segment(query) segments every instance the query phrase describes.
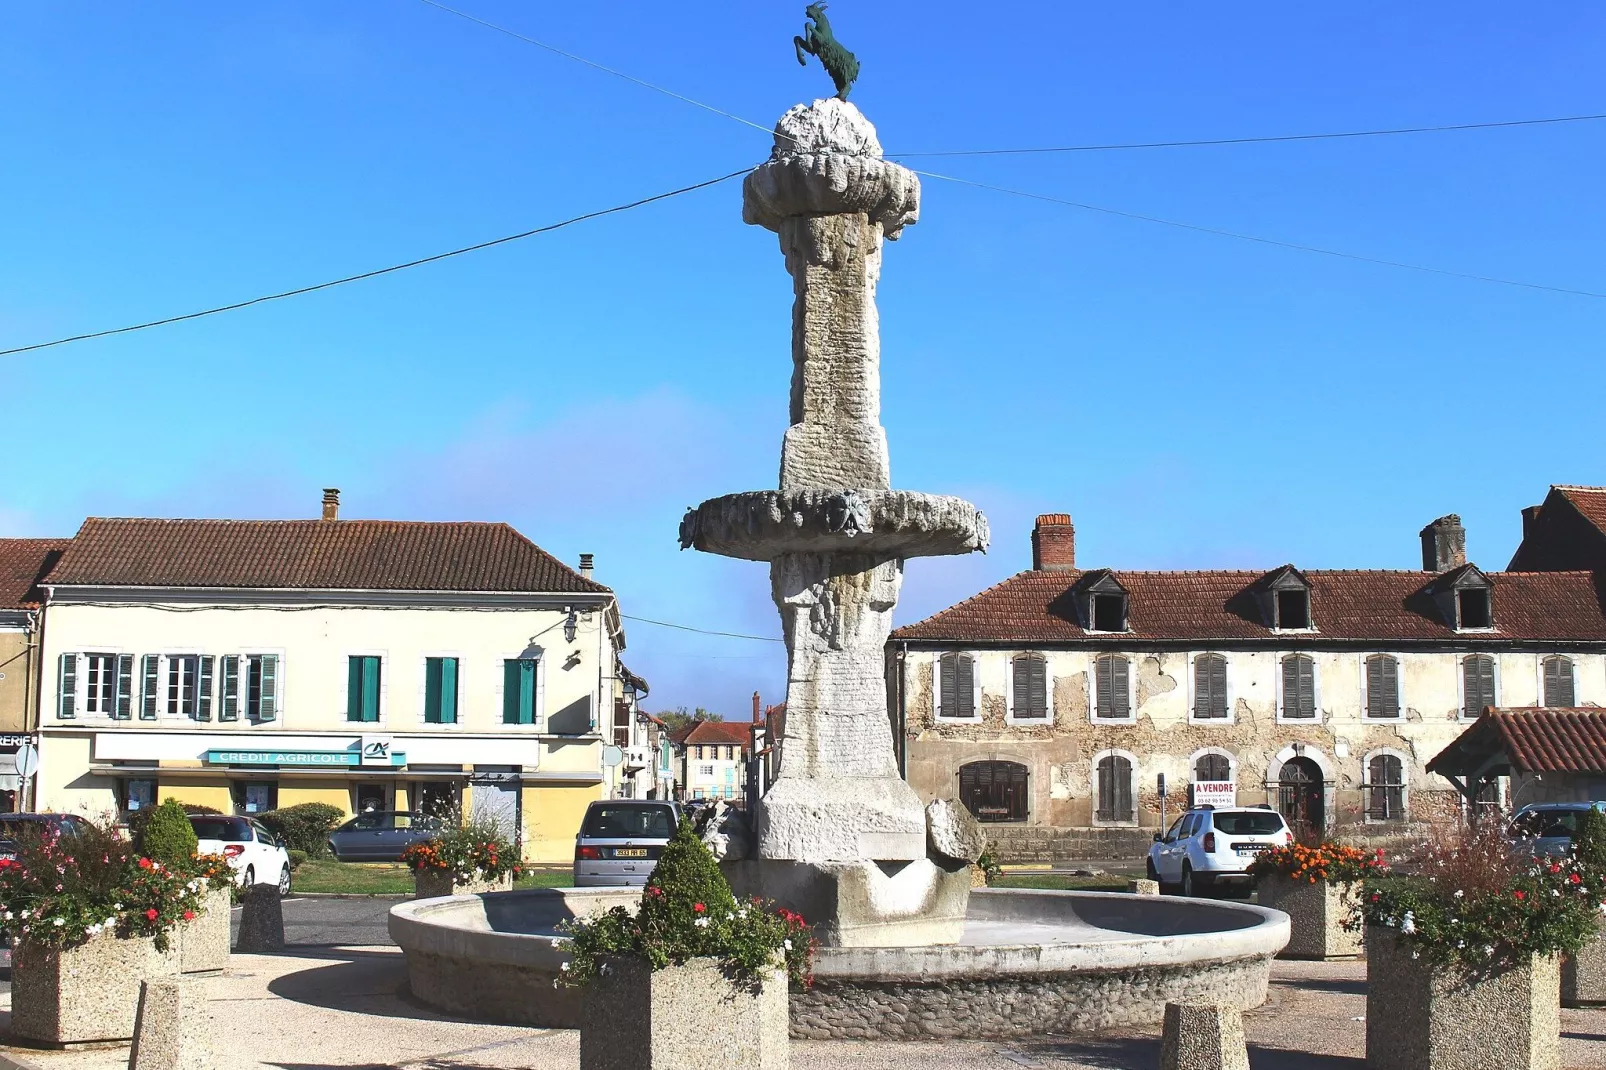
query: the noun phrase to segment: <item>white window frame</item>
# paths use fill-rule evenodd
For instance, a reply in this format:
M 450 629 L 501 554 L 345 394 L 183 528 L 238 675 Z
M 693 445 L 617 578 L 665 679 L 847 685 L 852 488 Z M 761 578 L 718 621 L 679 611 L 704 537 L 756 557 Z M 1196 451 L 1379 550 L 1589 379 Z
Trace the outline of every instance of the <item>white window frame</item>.
M 1575 707 L 1582 704 L 1580 696 L 1578 662 L 1576 655 L 1560 651 L 1554 651 L 1536 655 L 1535 661 L 1536 707 L 1545 707 L 1545 680 L 1544 665 L 1547 660 L 1557 657 L 1565 658 L 1571 667 Z
M 176 647 L 162 650 L 158 655 L 157 704 L 157 722 L 166 721 L 205 724 L 196 720 L 194 713 L 170 713 L 171 690 L 170 677 L 172 658 L 197 658 L 197 680 L 199 676 L 199 659 L 207 655 L 199 648 L 188 648 Z M 217 680 L 216 669 L 214 665 L 214 717 L 211 723 L 215 723 Z M 139 667 L 136 662 L 136 676 Z
M 1404 658 L 1400 655 L 1388 651 L 1377 650 L 1361 653 L 1358 666 L 1360 702 L 1359 709 L 1359 719 L 1362 723 L 1393 724 L 1405 722 L 1407 708 Z M 1373 717 L 1369 715 L 1369 691 L 1367 665 L 1369 659 L 1376 656 L 1391 657 L 1396 664 L 1396 686 L 1398 711 L 1394 717 Z M 1456 664 L 1458 677 L 1460 672 L 1459 659 Z
M 1316 654 L 1302 650 L 1281 651 L 1275 656 L 1276 724 L 1307 725 L 1322 725 L 1325 721 L 1322 699 L 1321 666 Z M 1283 664 L 1286 658 L 1302 655 L 1311 661 L 1312 671 L 1314 717 L 1308 718 L 1285 715 Z
M 1236 689 L 1235 683 L 1234 660 L 1231 654 L 1220 650 L 1204 649 L 1189 652 L 1186 665 L 1186 678 L 1187 722 L 1191 725 L 1236 725 Z M 1207 655 L 1217 655 L 1225 658 L 1226 666 L 1225 697 L 1226 701 L 1226 718 L 1196 717 L 1196 663 L 1199 658 Z
M 418 679 L 416 690 L 416 723 L 423 732 L 461 732 L 465 718 L 463 698 L 466 657 L 458 650 L 436 649 L 420 650 L 417 657 Z M 427 672 L 427 660 L 431 658 L 455 658 L 457 662 L 457 708 L 455 721 L 447 724 L 426 722 Z M 500 702 L 498 702 L 497 715 L 500 719 Z
M 1457 723 L 1471 723 L 1477 719 L 1477 715 L 1466 716 L 1466 707 L 1464 663 L 1466 658 L 1477 655 L 1490 657 L 1493 663 L 1494 707 L 1500 707 L 1503 702 L 1502 675 L 1502 659 L 1498 653 L 1473 650 L 1457 653 L 1454 660 L 1457 699 L 1455 713 Z
M 1087 696 L 1089 723 L 1101 725 L 1132 725 L 1137 723 L 1137 681 L 1140 661 L 1137 656 L 1117 651 L 1094 651 L 1089 653 L 1087 677 Z M 1107 656 L 1124 657 L 1128 664 L 1128 715 L 1124 717 L 1102 717 L 1098 715 L 1098 659 Z
M 552 655 L 542 646 L 531 644 L 516 651 L 496 655 L 494 662 L 496 677 L 493 710 L 497 731 L 509 731 L 525 734 L 543 734 L 546 730 L 545 686 L 547 663 Z M 508 724 L 503 720 L 506 676 L 504 663 L 508 660 L 532 660 L 536 662 L 534 707 L 531 724 Z M 463 677 L 460 664 L 459 678 L 461 691 Z
M 974 724 L 983 720 L 981 675 L 981 658 L 977 652 L 967 650 L 937 651 L 932 659 L 932 677 L 933 711 L 934 720 L 945 723 Z M 963 655 L 971 657 L 972 663 L 973 716 L 969 717 L 951 716 L 943 713 L 941 689 L 941 658 L 948 654 Z
M 239 658 L 239 718 L 236 725 L 259 725 L 264 722 L 253 719 L 250 713 L 248 701 L 249 691 L 249 659 L 253 657 L 274 656 L 278 660 L 273 724 L 281 726 L 285 708 L 287 658 L 285 648 L 270 648 L 254 647 L 230 652 Z M 223 655 L 218 655 L 218 664 L 214 670 L 213 721 L 217 720 L 221 711 L 222 683 L 221 659 Z M 381 671 L 381 692 L 385 687 L 385 668 L 382 662 Z M 385 715 L 381 705 L 381 719 Z
M 1410 757 L 1403 751 L 1389 747 L 1380 747 L 1367 752 L 1361 758 L 1361 788 L 1363 795 L 1363 823 L 1383 826 L 1404 825 L 1410 822 L 1410 801 L 1412 765 Z M 1397 821 L 1372 817 L 1370 803 L 1370 790 L 1374 786 L 1369 779 L 1371 760 L 1379 756 L 1392 756 L 1400 762 L 1401 774 L 1401 816 Z
M 376 727 L 389 725 L 389 709 L 388 694 L 391 684 L 392 666 L 390 650 L 381 648 L 371 649 L 347 649 L 342 652 L 342 668 L 349 672 L 349 657 L 378 657 L 380 661 L 380 690 L 378 698 L 378 720 L 374 722 L 355 721 L 349 720 L 349 708 L 342 710 L 341 723 L 349 732 L 351 726 L 369 725 Z M 363 733 L 373 729 L 359 728 Z M 349 687 L 349 680 L 342 683 Z
M 99 645 L 70 652 L 77 658 L 76 693 L 74 697 L 74 718 L 81 719 L 92 715 L 88 710 L 88 659 L 92 657 L 110 657 L 113 661 L 113 706 L 115 710 L 116 692 L 116 659 L 129 652 L 119 647 Z M 139 665 L 136 657 L 131 677 L 130 718 L 137 714 Z M 97 712 L 93 716 L 104 717 L 108 720 L 113 719 L 111 713 Z
M 1091 822 L 1094 827 L 1118 827 L 1131 828 L 1139 826 L 1141 809 L 1140 801 L 1141 767 L 1136 755 L 1129 751 L 1118 748 L 1106 748 L 1093 754 L 1089 768 L 1089 783 L 1091 791 Z M 1099 765 L 1105 757 L 1120 757 L 1128 761 L 1131 779 L 1130 790 L 1134 815 L 1128 820 L 1106 820 L 1098 817 L 1100 787 L 1099 778 Z
M 1214 755 L 1226 758 L 1229 766 L 1229 779 L 1236 785 L 1238 781 L 1238 775 L 1239 767 L 1237 758 L 1232 752 L 1222 747 L 1212 746 L 1199 749 L 1190 754 L 1187 760 L 1187 775 L 1189 784 L 1196 782 L 1196 766 L 1199 759 L 1207 755 Z
M 1055 677 L 1049 651 L 1028 648 L 1011 652 L 1006 662 L 1005 684 L 1006 700 L 1006 724 L 1029 726 L 1052 726 L 1055 721 L 1054 686 Z M 1045 674 L 1045 716 L 1016 718 L 1013 689 L 1013 666 L 1017 657 L 1038 655 L 1043 659 Z

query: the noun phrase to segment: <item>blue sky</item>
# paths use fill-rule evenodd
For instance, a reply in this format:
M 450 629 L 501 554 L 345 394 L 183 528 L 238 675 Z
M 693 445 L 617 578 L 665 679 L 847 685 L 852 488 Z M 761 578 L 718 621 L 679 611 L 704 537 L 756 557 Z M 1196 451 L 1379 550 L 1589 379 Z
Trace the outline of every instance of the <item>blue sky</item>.
M 1073 513 L 1082 564 L 1127 567 L 1416 567 L 1418 527 L 1457 510 L 1478 563 L 1503 567 L 1517 542 L 1520 515 L 1553 482 L 1606 483 L 1597 429 L 1606 301 L 1466 281 L 1294 252 L 927 180 L 921 222 L 888 249 L 881 289 L 884 407 L 897 486 L 967 495 L 991 515 L 996 545 L 986 557 L 910 563 L 898 619 L 915 620 L 1027 566 L 1030 519 L 1041 510 Z M 735 182 L 664 203 L 396 276 L 140 334 L 0 359 L 11 430 L 0 535 L 67 535 L 85 515 L 315 517 L 322 486 L 342 487 L 345 516 L 506 520 L 567 561 L 588 550 L 629 613 L 720 630 L 777 635 L 764 568 L 675 550 L 681 510 L 716 493 L 773 486 L 786 412 L 790 286 L 772 234 L 742 225 Z M 770 142 L 762 132 L 584 67 L 411 0 L 354 4 L 8 5 L 0 14 L 0 348 L 221 304 L 436 252 L 707 179 L 761 160 Z M 1606 14 L 1590 6 L 1460 3 L 1166 7 L 837 1 L 830 15 L 864 69 L 853 95 L 892 152 L 1209 138 L 1529 118 L 1606 111 Z M 1606 293 L 1600 189 L 1606 122 L 1278 145 L 925 160 L 924 169 L 1134 213 L 1455 270 Z M 791 58 L 801 2 L 545 5 L 459 0 L 463 9 L 768 126 L 789 104 L 829 93 L 826 75 Z M 635 625 L 626 659 L 655 685 L 648 708 L 701 705 L 740 716 L 753 689 L 778 702 L 785 684 L 779 646 Z

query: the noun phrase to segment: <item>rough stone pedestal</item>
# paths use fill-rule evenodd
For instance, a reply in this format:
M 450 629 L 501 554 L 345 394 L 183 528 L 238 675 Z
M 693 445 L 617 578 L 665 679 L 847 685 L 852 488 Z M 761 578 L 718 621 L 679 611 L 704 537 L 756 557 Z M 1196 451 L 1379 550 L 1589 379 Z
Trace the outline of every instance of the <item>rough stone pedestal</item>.
M 1161 894 L 1159 882 L 1146 879 L 1128 879 L 1128 893 L 1140 895 L 1157 896 Z
M 1566 957 L 1561 966 L 1561 997 L 1563 1005 L 1570 1007 L 1606 1006 L 1606 932 L 1598 934 L 1577 953 Z
M 640 958 L 609 959 L 602 974 L 584 988 L 580 1021 L 580 1070 L 787 1070 L 789 1063 L 788 989 L 785 974 L 776 970 L 756 985 L 728 979 L 716 959 L 700 958 L 655 972 Z
M 1250 1070 L 1240 1010 L 1232 1006 L 1169 1003 L 1165 1006 L 1160 1070 Z
M 157 952 L 151 937 L 123 938 L 104 932 L 71 949 L 59 949 L 23 940 L 12 951 L 11 1034 L 29 1044 L 52 1046 L 126 1040 L 133 1035 L 141 979 L 176 974 L 180 956 L 175 952 Z
M 215 973 L 227 969 L 230 951 L 232 895 L 228 887 L 211 889 L 204 898 L 201 909 L 193 919 L 180 922 L 175 928 L 172 938 L 179 948 L 180 968 L 183 973 Z
M 1339 883 L 1295 881 L 1279 873 L 1261 877 L 1257 885 L 1259 905 L 1283 911 L 1290 916 L 1290 939 L 1280 958 L 1321 960 L 1353 958 L 1364 954 L 1365 944 L 1362 933 L 1344 928 L 1345 921 L 1358 910 L 1359 885 L 1355 883 Z
M 258 884 L 246 888 L 242 895 L 242 913 L 235 950 L 241 953 L 273 953 L 283 950 L 285 943 L 282 907 L 276 886 Z
M 436 898 L 456 895 L 479 894 L 512 890 L 511 874 L 495 879 L 474 878 L 461 880 L 447 870 L 420 870 L 415 873 L 415 899 Z
M 736 894 L 776 900 L 803 915 L 815 927 L 814 935 L 823 946 L 882 947 L 957 943 L 963 928 L 972 882 L 968 864 L 940 865 L 935 861 L 923 858 L 905 862 L 804 863 L 781 860 L 753 860 L 726 862 L 721 867 Z
M 143 981 L 140 987 L 137 1018 L 128 1065 L 129 1070 L 210 1070 L 214 1065 L 210 1040 L 211 1029 L 205 981 L 198 976 Z

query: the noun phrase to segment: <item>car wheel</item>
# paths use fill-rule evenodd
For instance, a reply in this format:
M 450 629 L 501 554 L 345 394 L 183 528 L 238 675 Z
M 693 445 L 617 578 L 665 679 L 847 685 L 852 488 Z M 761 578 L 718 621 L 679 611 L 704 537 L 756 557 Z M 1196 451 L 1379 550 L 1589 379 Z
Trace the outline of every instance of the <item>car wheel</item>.
M 243 884 L 245 889 L 249 889 L 254 886 L 256 882 L 254 865 L 248 865 L 245 870 L 243 876 Z
M 1194 876 L 1192 868 L 1188 863 L 1184 863 L 1181 874 L 1181 895 L 1185 897 L 1193 897 L 1196 893 Z
M 278 882 L 278 893 L 281 899 L 289 896 L 291 889 L 291 869 L 287 863 L 282 866 Z
M 1146 875 L 1148 880 L 1159 883 L 1159 877 L 1158 872 L 1152 859 L 1146 859 Z

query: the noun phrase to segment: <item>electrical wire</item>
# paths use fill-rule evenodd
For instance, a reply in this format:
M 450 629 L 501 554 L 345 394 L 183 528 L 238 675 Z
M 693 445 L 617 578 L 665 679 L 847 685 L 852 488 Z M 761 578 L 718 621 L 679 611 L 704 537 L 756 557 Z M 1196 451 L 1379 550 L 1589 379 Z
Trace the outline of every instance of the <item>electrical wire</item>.
M 1291 250 L 1316 254 L 1359 262 L 1467 280 L 1589 298 L 1606 299 L 1606 293 L 1597 292 L 1463 272 L 1313 246 L 1136 213 L 911 168 L 914 173 L 925 177 L 1029 199 L 1058 204 L 1097 213 Z
M 780 643 L 782 639 L 775 637 L 766 637 L 737 633 L 710 630 L 624 614 L 620 614 L 623 618 L 643 623 L 684 631 L 714 636 Z
M 752 167 L 745 167 L 725 175 L 620 205 L 590 212 L 536 228 L 390 266 L 315 284 L 194 312 L 112 329 L 75 335 L 23 346 L 0 350 L 0 357 L 40 350 L 70 343 L 108 337 L 201 318 L 370 279 L 555 231 L 579 223 L 622 212 L 716 185 L 750 172 Z

